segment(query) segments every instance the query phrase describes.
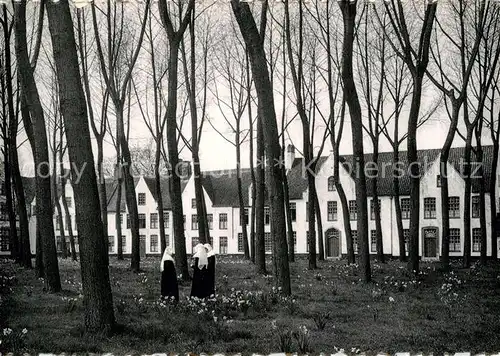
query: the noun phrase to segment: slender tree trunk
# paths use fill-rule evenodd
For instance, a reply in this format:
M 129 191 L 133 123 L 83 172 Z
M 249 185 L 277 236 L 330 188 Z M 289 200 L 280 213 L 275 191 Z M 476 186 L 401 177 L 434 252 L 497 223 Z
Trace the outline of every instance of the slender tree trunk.
M 470 168 L 472 147 L 472 143 L 473 127 L 468 127 L 465 144 L 464 161 L 464 181 L 465 185 L 464 194 L 464 215 L 463 219 L 464 229 L 464 242 L 463 265 L 466 268 L 470 267 L 471 261 L 471 211 L 470 207 L 471 201 L 472 184 L 470 174 Z
M 377 178 L 371 180 L 373 192 L 373 196 L 372 199 L 373 203 L 374 215 L 376 227 L 376 242 L 377 258 L 380 263 L 386 263 L 383 248 L 383 241 L 381 221 L 381 214 L 379 200 Z M 376 166 L 378 167 L 378 139 L 377 143 L 374 147 L 373 160 Z
M 243 196 L 242 182 L 241 175 L 241 168 L 240 170 L 241 162 L 241 155 L 240 132 L 240 119 L 238 119 L 236 123 L 236 153 L 237 175 L 237 186 L 238 190 L 239 210 L 240 225 L 242 230 L 243 248 L 244 255 L 245 259 L 250 260 L 250 252 L 248 242 L 247 222 L 248 216 L 245 212 L 245 206 Z
M 43 257 L 43 244 L 42 237 L 40 231 L 39 227 L 38 229 L 39 223 L 39 219 L 37 215 L 36 218 L 36 254 L 35 261 L 36 277 L 39 278 L 44 278 L 45 276 L 45 267 Z
M 170 164 L 169 170 L 170 196 L 172 207 L 173 223 L 173 227 L 175 246 L 175 257 L 176 267 L 182 275 L 184 280 L 190 280 L 187 258 L 185 237 L 184 232 L 184 225 L 181 184 L 179 175 L 175 173 L 179 164 L 179 157 L 177 139 L 177 119 L 176 115 L 177 107 L 177 95 L 179 48 L 180 42 L 173 40 L 170 44 L 168 75 L 169 80 L 168 85 L 168 97 L 166 117 L 166 132 L 169 162 Z
M 256 261 L 257 273 L 262 274 L 267 274 L 266 266 L 265 243 L 264 207 L 265 205 L 265 168 L 264 166 L 265 154 L 262 121 L 259 115 L 257 122 L 257 162 L 256 185 L 255 219 L 256 223 L 255 245 L 256 255 Z
M 355 160 L 356 180 L 355 178 L 356 192 L 357 216 L 357 228 L 358 240 L 360 244 L 360 263 L 362 270 L 364 281 L 371 282 L 371 272 L 369 256 L 367 202 L 365 169 L 363 143 L 363 133 L 361 109 L 353 76 L 353 70 L 352 66 L 353 58 L 353 49 L 356 8 L 357 4 L 343 0 L 339 4 L 341 9 L 344 22 L 344 39 L 342 51 L 342 77 L 344 85 L 344 96 L 349 108 L 351 118 L 353 151 Z
M 318 258 L 321 262 L 325 260 L 324 245 L 324 237 L 322 220 L 320 206 L 318 196 L 316 191 L 315 193 L 315 199 L 314 201 L 315 205 L 315 209 L 317 221 L 318 233 L 317 232 L 318 240 L 319 254 Z
M 497 211 L 496 198 L 497 200 L 496 191 L 497 179 L 496 174 L 491 174 L 489 190 L 490 192 L 490 211 L 491 233 L 492 258 L 495 262 L 498 258 L 498 250 L 497 237 L 498 233 L 497 226 Z M 498 133 L 495 133 L 493 128 L 491 128 L 491 133 L 493 144 L 493 156 L 491 172 L 496 172 L 498 167 L 499 149 L 500 147 L 498 139 Z M 490 124 L 493 125 L 493 119 Z
M 75 204 L 79 235 L 82 282 L 85 310 L 85 328 L 90 331 L 108 329 L 112 328 L 115 322 L 107 259 L 108 252 L 104 241 L 98 190 L 87 115 L 85 98 L 80 78 L 74 31 L 68 1 L 62 0 L 58 3 L 47 2 L 47 12 L 56 70 L 60 92 L 61 113 L 64 119 L 64 125 L 68 142 L 69 158 L 73 168 L 73 174 L 78 169 L 81 174 L 80 181 L 73 185 L 75 196 Z
M 123 249 L 122 226 L 121 217 L 123 216 L 121 211 L 122 189 L 122 168 L 120 162 L 120 157 L 116 160 L 118 160 L 116 171 L 117 182 L 116 193 L 117 198 L 116 202 L 115 211 L 115 221 L 117 237 L 117 260 L 124 260 L 123 252 L 124 253 Z M 119 152 L 116 153 L 119 155 Z
M 103 225 L 103 235 L 105 239 L 105 244 L 107 247 L 109 243 L 108 236 L 108 224 L 107 199 L 106 184 L 103 169 L 103 144 L 102 140 L 98 139 L 97 142 L 98 149 L 97 150 L 97 163 L 98 181 L 98 185 L 100 204 L 101 217 Z M 107 265 L 109 265 L 109 251 L 107 255 Z M 70 234 L 70 240 L 72 235 Z
M 486 220 L 486 204 L 485 200 L 486 192 L 486 186 L 484 177 L 484 173 L 483 164 L 484 154 L 481 141 L 481 131 L 482 123 L 478 123 L 478 127 L 476 133 L 476 141 L 477 145 L 476 152 L 476 164 L 480 166 L 476 172 L 477 176 L 472 177 L 478 181 L 479 181 L 479 197 L 480 219 L 481 238 L 480 255 L 480 263 L 484 266 L 487 262 L 487 243 Z
M 161 187 L 160 167 L 161 151 L 161 142 L 160 138 L 156 139 L 155 164 L 155 187 L 157 198 L 158 212 L 158 216 L 160 235 L 160 251 L 162 257 L 166 246 L 166 236 L 165 232 L 164 211 L 163 201 Z
M 57 292 L 61 290 L 61 285 L 58 265 L 53 223 L 53 211 L 51 195 L 50 170 L 45 120 L 32 69 L 29 61 L 26 32 L 26 0 L 14 3 L 15 44 L 18 67 L 22 90 L 22 95 L 24 95 L 33 123 L 33 130 L 36 148 L 34 158 L 36 170 L 36 193 L 37 215 L 37 227 L 40 231 L 43 248 L 43 258 L 46 280 L 48 284 L 48 288 L 53 292 Z
M 53 164 L 52 188 L 54 199 L 54 204 L 56 208 L 57 212 L 56 218 L 58 222 L 60 230 L 61 248 L 61 255 L 63 259 L 67 259 L 67 250 L 65 232 L 65 225 L 63 222 L 63 215 L 61 207 L 57 197 L 57 153 L 56 144 L 55 140 L 54 140 Z M 55 134 L 56 129 L 54 127 L 54 139 L 57 134 Z M 64 190 L 64 185 L 61 186 L 62 190 Z
M 21 262 L 21 256 L 20 245 L 17 232 L 16 221 L 16 217 L 14 209 L 12 189 L 12 184 L 11 163 L 9 155 L 10 149 L 7 135 L 4 135 L 4 179 L 6 202 L 6 206 L 8 214 L 10 235 L 11 251 L 11 257 L 17 261 L 15 262 Z
M 76 251 L 75 240 L 73 232 L 72 221 L 71 216 L 69 212 L 69 208 L 66 199 L 66 195 L 64 187 L 66 186 L 66 179 L 64 175 L 64 169 L 62 157 L 62 153 L 59 158 L 61 175 L 61 184 L 63 188 L 62 191 L 62 201 L 66 222 L 67 220 L 67 226 L 70 244 L 72 260 L 77 261 L 77 255 Z M 109 259 L 107 263 L 109 265 Z
M 294 234 L 292 222 L 291 211 L 290 207 L 289 190 L 286 170 L 284 167 L 283 172 L 283 184 L 285 201 L 287 225 L 287 233 L 289 253 L 289 262 L 295 262 L 295 255 L 294 246 L 295 248 Z
M 394 201 L 395 207 L 396 219 L 398 236 L 399 248 L 399 259 L 402 263 L 407 261 L 404 232 L 400 196 L 399 173 L 396 169 L 393 174 Z M 399 167 L 399 145 L 396 141 L 393 147 L 393 167 Z M 394 138 L 397 140 L 397 137 Z
M 251 181 L 251 200 L 250 235 L 250 246 L 251 260 L 255 265 L 256 261 L 256 212 L 256 205 L 257 183 L 255 175 L 254 165 L 253 132 L 253 128 L 251 112 L 251 104 L 249 103 L 250 139 L 250 148 L 249 153 L 250 159 Z

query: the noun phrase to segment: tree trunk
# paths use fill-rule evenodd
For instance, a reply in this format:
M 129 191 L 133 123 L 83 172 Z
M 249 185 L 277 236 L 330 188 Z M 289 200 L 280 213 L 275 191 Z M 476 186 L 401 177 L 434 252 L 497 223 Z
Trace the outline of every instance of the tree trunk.
M 470 209 L 471 200 L 472 184 L 470 175 L 471 173 L 470 169 L 471 159 L 472 143 L 473 127 L 468 127 L 465 143 L 464 162 L 464 173 L 463 171 L 465 187 L 464 192 L 464 215 L 463 219 L 464 231 L 464 250 L 462 262 L 464 267 L 466 268 L 470 267 L 471 263 L 471 207 Z
M 353 58 L 353 49 L 356 8 L 357 4 L 343 0 L 339 2 L 342 13 L 344 24 L 344 38 L 342 52 L 342 78 L 344 85 L 344 96 L 348 105 L 351 119 L 353 151 L 355 161 L 356 177 L 355 181 L 356 189 L 357 219 L 357 231 L 360 250 L 360 263 L 365 283 L 371 281 L 371 272 L 369 256 L 367 202 L 365 170 L 363 143 L 363 133 L 361 109 L 353 76 L 353 70 L 352 66 Z
M 161 187 L 160 167 L 161 151 L 161 141 L 158 137 L 156 141 L 155 162 L 155 189 L 157 197 L 158 215 L 160 238 L 160 251 L 162 257 L 166 246 L 166 236 L 165 232 L 164 211 L 163 201 Z
M 265 197 L 265 169 L 264 165 L 265 155 L 262 121 L 259 115 L 257 119 L 257 148 L 256 146 L 257 154 L 256 190 L 255 214 L 256 230 L 255 237 L 256 263 L 257 273 L 262 274 L 267 274 L 266 266 L 265 235 L 264 215 Z
M 250 252 L 248 243 L 247 222 L 247 216 L 248 216 L 245 212 L 245 206 L 243 196 L 241 173 L 240 165 L 241 167 L 241 156 L 240 133 L 240 119 L 238 119 L 236 123 L 236 147 L 237 181 L 238 194 L 239 206 L 239 215 L 241 228 L 242 232 L 243 246 L 243 250 L 245 259 L 250 260 Z
M 13 196 L 12 192 L 11 163 L 9 155 L 10 149 L 8 142 L 8 138 L 6 134 L 4 136 L 4 179 L 6 202 L 6 206 L 8 214 L 10 235 L 11 253 L 11 257 L 17 261 L 15 262 L 21 262 L 21 256 L 20 245 L 17 233 L 16 220 L 16 215 L 14 209 Z
M 45 269 L 43 257 L 43 246 L 42 237 L 40 231 L 38 227 L 39 223 L 38 221 L 39 219 L 37 215 L 36 218 L 36 254 L 35 261 L 36 277 L 39 278 L 44 278 L 45 276 Z M 36 206 L 35 209 L 36 211 Z
M 283 182 L 285 206 L 286 215 L 287 231 L 289 259 L 290 262 L 295 262 L 295 254 L 294 247 L 295 249 L 294 233 L 292 224 L 292 220 L 290 208 L 289 189 L 288 185 L 286 169 L 284 167 L 283 172 Z M 283 156 L 284 158 L 284 152 Z
M 480 166 L 477 171 L 477 177 L 473 177 L 479 181 L 479 196 L 480 218 L 481 239 L 480 246 L 480 263 L 484 266 L 487 262 L 487 244 L 486 221 L 486 205 L 485 201 L 486 191 L 486 186 L 484 176 L 483 161 L 484 155 L 482 146 L 481 141 L 481 130 L 479 129 L 476 133 L 477 150 L 476 153 L 476 164 Z M 481 127 L 483 123 L 478 123 L 479 127 Z M 492 171 L 494 175 L 496 171 Z
M 374 215 L 376 227 L 376 242 L 377 258 L 380 263 L 386 263 L 383 248 L 383 241 L 381 221 L 381 214 L 379 202 L 378 189 L 377 179 L 376 177 L 371 180 L 373 193 L 372 202 L 374 211 Z M 378 168 L 378 142 L 374 146 L 373 161 Z
M 33 123 L 33 130 L 35 141 L 35 150 L 34 159 L 36 170 L 36 194 L 37 216 L 37 227 L 40 231 L 43 248 L 43 258 L 46 280 L 50 291 L 57 292 L 61 290 L 61 284 L 60 280 L 55 241 L 53 221 L 53 211 L 51 195 L 50 170 L 45 120 L 32 69 L 29 60 L 26 33 L 26 0 L 14 3 L 15 44 L 18 67 L 22 90 L 22 95 L 24 95 Z
M 253 132 L 253 127 L 251 109 L 251 100 L 249 100 L 249 128 L 250 132 L 249 145 L 249 156 L 251 175 L 251 200 L 250 235 L 250 248 L 251 260 L 255 265 L 256 261 L 256 235 L 255 231 L 256 219 L 256 191 L 257 193 L 256 185 L 257 183 L 255 175 L 254 166 Z
M 398 178 L 399 172 L 395 169 L 399 164 L 399 145 L 396 141 L 393 147 L 393 165 L 395 168 L 393 175 L 393 179 L 394 199 L 396 218 L 398 236 L 399 248 L 399 259 L 402 263 L 407 261 L 404 232 L 401 206 L 400 195 L 399 176 Z M 394 138 L 397 140 L 397 137 Z
M 318 196 L 316 191 L 315 193 L 315 197 L 314 201 L 315 205 L 315 209 L 317 221 L 318 233 L 317 231 L 319 250 L 319 254 L 318 258 L 321 262 L 325 260 L 324 245 L 324 237 L 322 221 L 320 206 Z
M 286 235 L 282 171 L 283 166 L 275 163 L 280 161 L 280 146 L 271 84 L 263 43 L 255 22 L 249 5 L 238 0 L 231 0 L 232 9 L 249 52 L 249 57 L 258 99 L 258 112 L 262 122 L 265 150 L 270 172 L 269 191 L 272 225 L 277 248 L 277 284 L 283 295 L 291 295 L 290 275 L 288 259 L 288 249 Z
M 61 255 L 63 259 L 67 259 L 67 250 L 65 232 L 64 233 L 65 225 L 63 222 L 63 215 L 61 207 L 59 201 L 57 197 L 57 154 L 56 143 L 54 139 L 53 164 L 52 189 L 54 198 L 54 204 L 56 208 L 57 212 L 56 218 L 58 221 L 61 243 Z M 54 127 L 54 136 L 56 136 L 55 133 L 56 129 Z M 64 185 L 62 185 L 62 189 L 64 190 Z
M 490 192 L 490 210 L 491 232 L 491 246 L 492 250 L 491 257 L 495 262 L 498 258 L 498 253 L 497 236 L 498 232 L 497 227 L 497 220 L 496 191 L 497 179 L 496 174 L 491 174 L 489 190 Z M 493 138 L 493 156 L 491 172 L 497 172 L 499 153 L 499 142 Z
M 118 163 L 116 169 L 117 184 L 116 191 L 117 198 L 116 202 L 115 211 L 116 211 L 115 216 L 115 221 L 117 237 L 117 260 L 124 260 L 123 253 L 122 224 L 121 220 L 122 214 L 121 208 L 122 186 L 122 168 L 120 163 Z M 120 160 L 118 157 L 118 162 Z
M 108 224 L 107 199 L 106 184 L 103 169 L 103 144 L 101 139 L 97 139 L 97 163 L 98 181 L 98 185 L 100 204 L 101 217 L 103 225 L 103 235 L 105 239 L 105 244 L 107 247 L 109 243 L 108 236 Z M 109 251 L 106 255 L 107 265 L 109 265 Z M 72 234 L 70 232 L 70 240 Z
M 172 207 L 173 223 L 173 227 L 175 246 L 175 261 L 176 267 L 186 281 L 190 279 L 187 259 L 185 238 L 184 231 L 184 224 L 181 183 L 180 178 L 177 173 L 179 162 L 179 157 L 177 139 L 177 119 L 176 115 L 177 109 L 178 66 L 180 42 L 174 41 L 170 43 L 168 74 L 169 81 L 168 84 L 168 99 L 166 113 L 166 131 L 168 154 L 170 166 L 169 171 L 170 181 L 169 179 L 170 196 Z
M 75 195 L 75 204 L 79 235 L 82 282 L 85 310 L 85 326 L 88 331 L 108 329 L 112 328 L 115 322 L 108 267 L 106 263 L 108 252 L 104 241 L 98 190 L 87 115 L 85 99 L 80 77 L 74 32 L 68 1 L 63 0 L 58 3 L 46 2 L 47 13 L 60 92 L 61 111 L 63 116 L 69 151 L 69 157 L 75 174 L 77 168 L 81 174 L 80 181 L 72 184 Z
M 132 271 L 139 272 L 140 268 L 140 252 L 139 223 L 138 216 L 137 199 L 135 191 L 135 185 L 131 170 L 132 166 L 131 156 L 124 128 L 124 121 L 123 112 L 124 108 L 120 100 L 113 99 L 117 118 L 117 145 L 119 145 L 121 150 L 123 161 L 123 167 L 121 171 L 123 174 L 123 180 L 125 187 L 125 198 L 128 212 L 130 219 L 131 241 L 131 263 L 130 267 Z
M 62 201 L 65 217 L 68 223 L 67 226 L 70 243 L 72 260 L 77 261 L 77 256 L 76 251 L 75 240 L 73 232 L 72 221 L 68 205 L 66 201 L 66 196 L 64 187 L 66 186 L 66 179 L 64 175 L 64 168 L 63 164 L 62 153 L 59 158 L 61 175 L 61 184 L 63 188 L 62 191 Z M 107 263 L 109 265 L 109 259 Z

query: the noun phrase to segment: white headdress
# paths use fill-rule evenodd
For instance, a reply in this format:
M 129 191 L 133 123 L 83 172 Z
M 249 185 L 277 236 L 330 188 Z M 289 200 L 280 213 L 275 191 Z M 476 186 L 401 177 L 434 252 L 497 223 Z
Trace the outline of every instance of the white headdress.
M 174 262 L 174 261 L 171 255 L 172 253 L 171 248 L 169 247 L 167 247 L 164 252 L 161 262 L 160 267 L 160 271 L 163 272 L 164 264 L 165 261 L 170 261 Z
M 196 252 L 194 256 L 192 257 L 197 258 L 198 258 L 198 267 L 200 270 L 207 267 L 208 266 L 207 251 L 206 247 L 202 244 L 198 244 L 195 248 Z
M 207 244 L 204 244 L 204 246 L 207 250 L 207 257 L 210 257 L 215 255 L 215 252 L 212 247 L 209 243 L 205 243 Z

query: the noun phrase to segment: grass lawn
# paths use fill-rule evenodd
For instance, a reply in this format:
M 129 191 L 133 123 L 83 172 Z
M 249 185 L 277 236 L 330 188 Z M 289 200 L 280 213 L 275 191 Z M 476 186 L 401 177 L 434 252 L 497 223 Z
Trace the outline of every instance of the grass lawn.
M 410 352 L 500 352 L 500 269 L 497 264 L 465 270 L 456 265 L 451 272 L 445 274 L 437 270 L 438 264 L 422 264 L 422 274 L 417 278 L 409 276 L 404 265 L 394 260 L 386 264 L 372 264 L 373 284 L 361 283 L 358 266 L 348 266 L 345 261 L 329 261 L 319 263 L 320 270 L 308 271 L 306 259 L 291 264 L 293 298 L 283 298 L 273 289 L 274 278 L 255 275 L 253 265 L 237 257 L 219 257 L 216 272 L 218 296 L 205 302 L 189 301 L 190 284 L 180 284 L 181 302 L 177 305 L 159 299 L 160 279 L 159 257 L 141 260 L 142 273 L 136 274 L 128 270 L 129 260 L 121 261 L 111 258 L 110 269 L 116 318 L 119 326 L 113 334 L 88 334 L 84 332 L 79 263 L 68 260 L 59 260 L 63 292 L 55 295 L 44 292 L 44 282 L 34 277 L 34 272 L 22 269 L 8 261 L 0 261 L 0 329 L 0 351 L 51 352 L 110 352 L 116 354 L 179 352 L 269 353 L 283 351 L 293 352 L 332 353 L 343 348 L 347 353 Z

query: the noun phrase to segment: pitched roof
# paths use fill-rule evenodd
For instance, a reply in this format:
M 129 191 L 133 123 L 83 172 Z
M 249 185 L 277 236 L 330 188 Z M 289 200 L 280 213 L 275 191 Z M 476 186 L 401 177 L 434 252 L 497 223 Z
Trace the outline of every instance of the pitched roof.
M 171 205 L 169 185 L 170 179 L 166 177 L 160 177 L 160 191 L 161 189 L 163 208 L 166 209 L 171 209 L 172 205 Z M 156 179 L 153 177 L 143 177 L 147 186 L 156 202 L 158 200 L 158 196 L 156 190 Z M 182 193 L 187 185 L 188 179 L 181 179 L 181 191 Z
M 231 170 L 207 171 L 202 172 L 202 184 L 212 202 L 213 206 L 218 207 L 238 207 L 239 205 L 237 177 L 237 169 Z M 249 197 L 248 190 L 251 184 L 251 170 L 247 168 L 240 169 L 240 174 L 242 185 L 243 198 L 245 206 L 249 206 Z
M 110 180 L 106 182 L 106 188 L 107 202 L 108 200 L 107 207 L 107 212 L 116 212 L 116 208 L 118 197 L 118 185 L 116 180 Z M 126 183 L 122 182 L 120 205 L 120 211 L 124 212 L 126 209 L 125 186 Z M 139 177 L 134 177 L 134 186 L 136 186 L 139 180 Z M 112 188 L 109 190 L 110 186 Z
M 305 167 L 304 168 L 303 162 L 303 158 L 295 158 L 289 171 L 287 175 L 287 180 L 289 192 L 289 199 L 294 200 L 302 199 L 302 195 L 307 189 L 308 185 Z M 328 156 L 320 156 L 316 164 L 315 171 L 317 174 L 321 168 L 328 158 Z

